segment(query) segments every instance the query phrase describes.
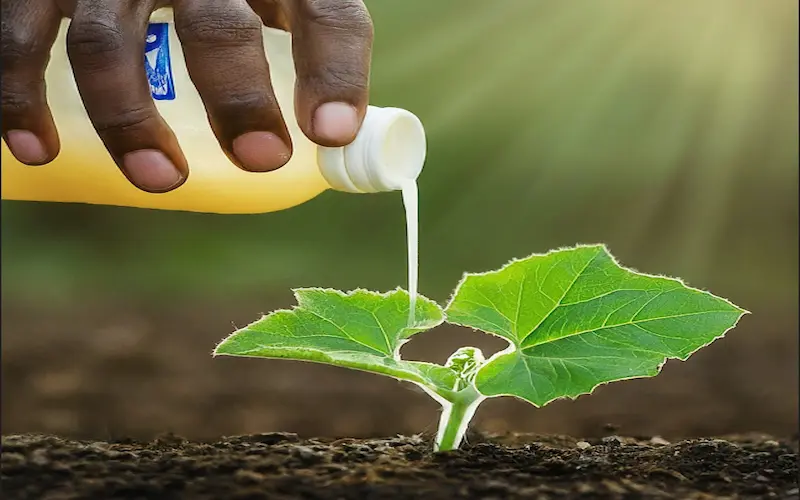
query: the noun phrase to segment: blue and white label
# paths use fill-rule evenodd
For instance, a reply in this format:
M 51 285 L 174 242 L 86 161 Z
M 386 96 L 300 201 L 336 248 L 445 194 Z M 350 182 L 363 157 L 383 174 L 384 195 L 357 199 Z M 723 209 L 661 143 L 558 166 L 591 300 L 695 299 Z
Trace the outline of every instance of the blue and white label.
M 175 91 L 171 65 L 169 46 L 169 23 L 151 23 L 148 27 L 145 48 L 145 66 L 152 97 L 156 100 L 175 100 Z

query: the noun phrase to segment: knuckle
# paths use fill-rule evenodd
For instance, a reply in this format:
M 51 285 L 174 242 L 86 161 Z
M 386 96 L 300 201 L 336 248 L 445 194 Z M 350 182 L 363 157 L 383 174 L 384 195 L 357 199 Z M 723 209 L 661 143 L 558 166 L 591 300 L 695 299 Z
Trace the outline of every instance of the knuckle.
M 233 124 L 255 120 L 262 123 L 266 122 L 272 124 L 281 121 L 281 112 L 276 100 L 266 92 L 246 91 L 230 91 L 217 101 L 209 104 L 210 111 L 218 121 L 228 124 Z
M 18 64 L 34 61 L 38 62 L 43 60 L 47 55 L 49 51 L 49 46 L 45 44 L 43 38 L 36 35 L 33 30 L 28 29 L 21 23 L 12 21 L 3 17 L 1 25 L 0 54 L 4 70 L 9 70 Z
M 126 43 L 125 37 L 119 24 L 113 20 L 103 19 L 85 19 L 72 21 L 67 36 L 67 48 L 70 58 L 84 65 L 104 65 L 116 59 L 124 50 Z
M 10 89 L 4 85 L 2 91 L 2 100 L 1 98 L 2 113 L 5 118 L 9 118 L 23 116 L 29 114 L 34 106 L 30 94 L 28 93 Z
M 367 88 L 367 75 L 363 72 L 354 67 L 338 68 L 336 66 L 327 68 L 327 70 L 321 77 L 322 81 L 321 83 L 324 88 L 331 89 L 335 89 L 340 92 L 351 93 L 351 92 L 358 93 L 365 91 Z
M 251 13 L 240 10 L 222 10 L 211 8 L 199 9 L 191 15 L 176 21 L 176 27 L 183 45 L 221 46 L 238 45 L 252 43 L 261 43 L 262 25 L 258 18 Z
M 115 136 L 124 135 L 130 132 L 138 131 L 154 119 L 156 115 L 151 108 L 141 106 L 121 110 L 114 113 L 110 113 L 102 118 L 93 118 L 94 126 L 99 135 L 107 136 L 111 135 Z
M 300 2 L 301 16 L 305 21 L 329 28 L 346 31 L 351 34 L 365 38 L 372 39 L 373 35 L 373 26 L 371 18 L 362 0 L 305 0 Z
M 233 90 L 226 93 L 224 100 L 218 104 L 222 108 L 235 109 L 239 111 L 254 110 L 277 110 L 278 108 L 276 101 L 268 96 L 265 92 L 241 91 L 237 91 Z

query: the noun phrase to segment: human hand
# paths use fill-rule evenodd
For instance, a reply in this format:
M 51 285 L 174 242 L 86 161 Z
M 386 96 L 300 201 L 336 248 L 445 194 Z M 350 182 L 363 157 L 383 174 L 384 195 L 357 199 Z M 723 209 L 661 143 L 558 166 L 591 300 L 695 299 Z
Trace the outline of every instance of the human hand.
M 293 144 L 272 89 L 262 38 L 262 24 L 292 32 L 297 78 L 295 110 L 299 126 L 312 142 L 325 146 L 345 146 L 354 140 L 366 112 L 372 40 L 372 23 L 363 0 L 79 0 L 2 0 L 2 136 L 18 161 L 30 165 L 43 165 L 55 159 L 60 147 L 57 129 L 47 104 L 44 74 L 62 17 L 72 17 L 67 37 L 67 49 L 78 90 L 93 126 L 117 165 L 132 183 L 147 192 L 167 192 L 183 184 L 190 169 L 172 130 L 159 114 L 152 99 L 143 63 L 144 44 L 150 15 L 156 8 L 172 5 L 176 30 L 184 52 L 188 71 L 205 107 L 213 130 L 222 149 L 239 168 L 257 172 L 274 170 L 289 162 Z

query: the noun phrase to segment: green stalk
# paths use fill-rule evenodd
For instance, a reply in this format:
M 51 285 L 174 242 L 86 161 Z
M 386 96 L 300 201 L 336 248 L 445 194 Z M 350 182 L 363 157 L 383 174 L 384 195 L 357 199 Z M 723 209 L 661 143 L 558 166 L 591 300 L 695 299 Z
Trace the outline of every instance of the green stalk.
M 452 400 L 443 403 L 443 411 L 441 416 L 434 449 L 437 452 L 455 450 L 460 446 L 470 421 L 473 417 L 477 408 L 484 398 L 474 387 L 469 386 L 454 395 Z

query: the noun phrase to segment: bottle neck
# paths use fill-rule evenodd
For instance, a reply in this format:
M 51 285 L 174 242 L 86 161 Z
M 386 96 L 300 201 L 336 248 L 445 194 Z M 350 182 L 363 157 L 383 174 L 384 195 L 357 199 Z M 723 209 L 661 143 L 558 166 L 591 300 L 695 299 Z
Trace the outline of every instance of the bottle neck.
M 353 193 L 370 193 L 400 190 L 405 185 L 416 180 L 422 170 L 426 155 L 426 139 L 424 129 L 420 121 L 414 114 L 400 108 L 385 108 L 369 106 L 361 128 L 355 140 L 347 146 L 334 148 L 318 147 L 318 162 L 321 173 L 331 187 L 336 190 Z

